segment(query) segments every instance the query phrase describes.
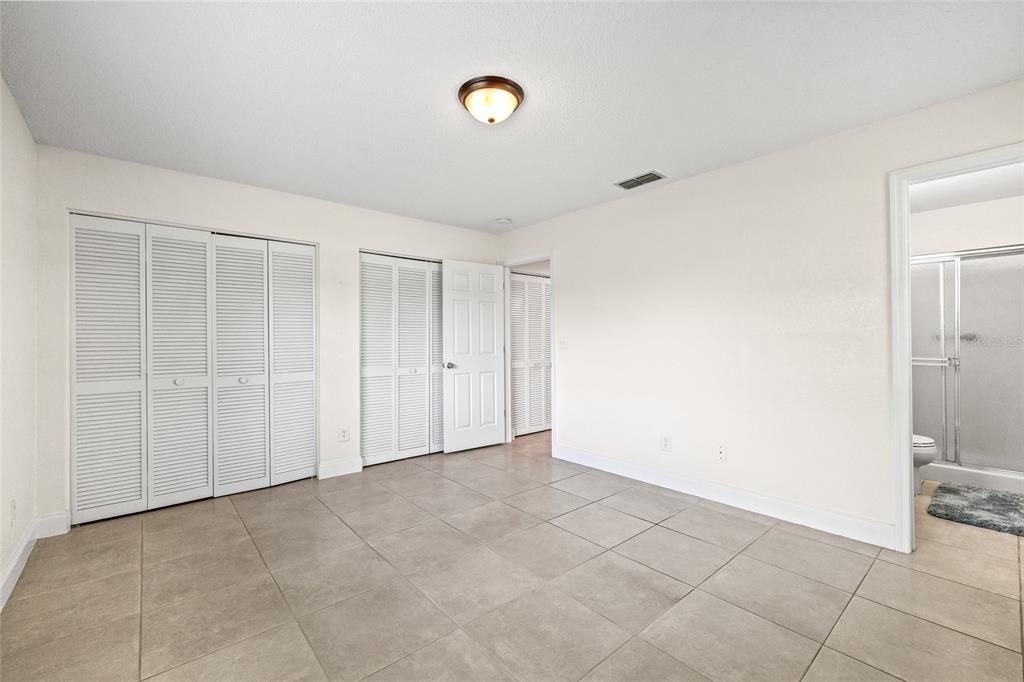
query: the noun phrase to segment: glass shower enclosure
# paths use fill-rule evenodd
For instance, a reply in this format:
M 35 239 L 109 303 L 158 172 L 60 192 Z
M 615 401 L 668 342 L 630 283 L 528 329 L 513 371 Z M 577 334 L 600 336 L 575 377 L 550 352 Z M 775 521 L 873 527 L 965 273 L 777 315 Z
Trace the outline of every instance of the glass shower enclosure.
M 930 472 L 932 477 L 1024 492 L 1024 245 L 911 258 L 911 291 L 913 378 L 913 433 L 935 439 L 939 461 L 958 468 L 961 472 L 945 471 L 953 476 Z M 989 471 L 1018 479 L 1017 484 L 1000 485 L 999 476 L 970 477 L 969 470 L 979 473 Z

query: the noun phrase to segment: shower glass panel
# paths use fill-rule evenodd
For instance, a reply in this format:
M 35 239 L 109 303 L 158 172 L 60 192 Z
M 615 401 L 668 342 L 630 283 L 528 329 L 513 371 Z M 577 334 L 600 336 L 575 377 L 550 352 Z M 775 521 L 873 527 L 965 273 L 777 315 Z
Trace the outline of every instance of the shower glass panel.
M 913 430 L 915 434 L 931 437 L 935 440 L 939 459 L 955 460 L 955 417 L 952 412 L 955 377 L 951 359 L 955 354 L 956 260 L 939 260 L 911 264 L 911 296 L 913 379 Z
M 960 264 L 960 380 L 959 385 L 960 432 L 959 450 L 961 464 L 1024 471 L 1024 252 L 1006 255 L 962 258 Z

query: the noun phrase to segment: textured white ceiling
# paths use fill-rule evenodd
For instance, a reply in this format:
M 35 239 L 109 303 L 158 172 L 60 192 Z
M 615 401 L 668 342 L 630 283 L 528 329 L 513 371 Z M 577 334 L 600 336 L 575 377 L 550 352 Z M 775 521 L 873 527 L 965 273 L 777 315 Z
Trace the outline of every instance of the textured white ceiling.
M 914 213 L 985 201 L 1024 195 L 1024 162 L 1007 165 L 912 185 L 909 190 L 910 211 Z
M 614 182 L 652 169 L 669 176 L 661 184 L 1024 76 L 1024 3 L 889 3 L 309 4 L 2 3 L 3 72 L 38 142 L 442 222 L 497 232 L 624 196 Z M 526 87 L 526 102 L 511 119 L 495 127 L 482 126 L 461 109 L 455 94 L 463 80 L 485 73 L 508 75 Z M 513 218 L 508 227 L 494 224 L 497 217 Z

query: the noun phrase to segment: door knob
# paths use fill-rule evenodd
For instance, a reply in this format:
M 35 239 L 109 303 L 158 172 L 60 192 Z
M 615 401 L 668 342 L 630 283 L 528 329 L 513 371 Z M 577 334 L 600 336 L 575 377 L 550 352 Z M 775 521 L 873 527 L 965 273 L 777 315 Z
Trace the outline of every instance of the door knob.
M 183 385 L 184 381 L 182 378 L 177 378 L 172 381 L 175 386 L 179 386 Z
M 238 382 L 241 384 L 245 384 L 249 381 L 248 377 L 239 377 Z
M 451 362 L 447 362 L 444 366 L 448 369 L 453 369 L 457 366 L 455 364 Z

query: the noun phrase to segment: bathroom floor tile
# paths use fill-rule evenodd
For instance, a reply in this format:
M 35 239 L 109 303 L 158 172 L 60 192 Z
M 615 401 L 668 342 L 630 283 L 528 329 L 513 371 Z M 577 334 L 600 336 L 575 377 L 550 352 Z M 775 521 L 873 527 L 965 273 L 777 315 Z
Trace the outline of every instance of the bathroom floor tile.
M 926 573 L 1015 599 L 1020 597 L 1020 578 L 1017 561 L 999 558 L 989 555 L 982 561 L 978 560 L 979 555 L 975 552 L 925 539 L 918 538 L 914 552 L 909 555 L 889 550 L 882 550 L 878 559 L 894 564 Z

